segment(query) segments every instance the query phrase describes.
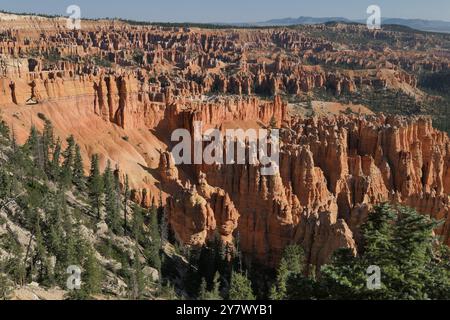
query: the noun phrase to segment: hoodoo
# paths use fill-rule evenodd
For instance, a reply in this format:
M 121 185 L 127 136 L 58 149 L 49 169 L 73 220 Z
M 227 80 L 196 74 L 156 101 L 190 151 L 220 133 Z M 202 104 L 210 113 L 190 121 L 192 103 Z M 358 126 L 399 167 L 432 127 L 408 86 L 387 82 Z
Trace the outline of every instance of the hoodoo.
M 450 38 L 444 34 L 422 32 L 390 25 L 378 30 L 367 29 L 366 25 L 340 22 L 287 27 L 187 26 L 149 24 L 110 19 L 82 20 L 82 29 L 68 28 L 66 18 L 0 13 L 0 301 L 11 285 L 14 297 L 127 298 L 140 299 L 178 296 L 187 299 L 304 298 L 303 283 L 312 286 L 307 299 L 380 298 L 365 286 L 367 266 L 378 267 L 387 274 L 379 297 L 410 299 L 443 296 L 448 287 L 448 247 L 450 243 L 450 160 L 449 117 Z M 81 292 L 64 288 L 66 268 L 78 265 L 83 277 Z M 178 312 L 208 316 L 209 310 L 184 306 Z M 432 289 L 420 282 L 433 276 Z M 355 281 L 345 278 L 355 272 Z

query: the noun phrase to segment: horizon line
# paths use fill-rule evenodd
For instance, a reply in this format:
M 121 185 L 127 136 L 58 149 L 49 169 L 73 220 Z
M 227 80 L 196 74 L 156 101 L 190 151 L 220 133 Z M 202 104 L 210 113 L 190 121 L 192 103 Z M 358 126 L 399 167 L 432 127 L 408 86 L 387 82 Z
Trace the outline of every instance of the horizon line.
M 215 21 L 204 22 L 196 21 L 155 21 L 121 17 L 82 17 L 81 20 L 120 20 L 154 24 L 161 23 L 165 23 L 182 24 L 186 23 L 197 24 L 205 24 L 228 25 L 241 25 L 245 24 L 250 25 L 258 23 L 266 23 L 275 20 L 281 20 L 305 18 L 322 19 L 332 18 L 349 20 L 349 22 L 359 23 L 366 18 L 350 18 L 342 16 L 324 16 L 303 15 L 295 17 L 284 17 L 272 18 L 260 21 L 225 22 Z M 54 13 L 34 12 L 17 12 L 0 9 L 0 13 L 18 15 L 37 16 L 53 18 L 64 17 L 68 17 L 68 15 Z M 391 17 L 386 17 L 381 20 L 395 19 L 406 20 L 414 20 L 429 21 L 450 23 L 450 20 L 420 18 Z

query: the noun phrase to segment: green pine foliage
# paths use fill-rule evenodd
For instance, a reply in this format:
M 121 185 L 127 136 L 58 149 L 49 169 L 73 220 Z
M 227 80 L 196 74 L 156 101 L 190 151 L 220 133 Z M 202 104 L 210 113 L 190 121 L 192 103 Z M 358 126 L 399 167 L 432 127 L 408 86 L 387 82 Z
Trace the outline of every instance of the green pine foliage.
M 368 221 L 363 228 L 364 244 L 360 253 L 357 257 L 348 249 L 338 250 L 328 265 L 321 267 L 319 279 L 306 279 L 302 276 L 296 276 L 288 279 L 287 299 L 326 299 L 413 300 L 450 299 L 450 275 L 448 247 L 442 247 L 433 235 L 433 230 L 440 224 L 427 216 L 421 215 L 411 208 L 381 204 L 369 216 Z M 370 266 L 378 266 L 381 271 L 381 288 L 372 289 L 367 285 L 368 277 L 368 271 Z M 283 264 L 278 272 L 284 274 L 287 267 Z
M 145 246 L 145 256 L 147 257 L 147 261 L 150 266 L 158 270 L 161 270 L 162 263 L 161 260 L 161 252 L 160 254 L 161 246 L 161 240 L 160 231 L 157 212 L 155 208 L 152 208 L 149 215 L 148 236 L 146 240 L 147 242 Z
M 58 181 L 60 174 L 60 165 L 62 148 L 61 144 L 61 140 L 58 138 L 56 142 L 55 146 L 53 150 L 53 153 L 49 168 L 49 174 L 50 178 L 54 181 Z
M 229 300 L 256 300 L 252 287 L 251 282 L 246 275 L 237 272 L 233 272 L 231 276 L 231 280 L 230 287 L 228 294 Z
M 85 187 L 85 180 L 84 171 L 83 160 L 81 154 L 80 146 L 77 143 L 75 146 L 75 153 L 73 166 L 72 177 L 73 184 L 79 188 L 79 190 L 84 191 Z
M 147 215 L 140 207 L 138 216 L 133 219 L 133 230 L 135 237 L 131 240 L 135 247 L 135 254 L 133 258 L 114 245 L 112 238 L 123 235 L 123 225 L 121 218 L 124 203 L 130 199 L 131 191 L 128 185 L 125 196 L 122 194 L 118 177 L 113 172 L 110 165 L 102 174 L 97 154 L 92 157 L 90 175 L 85 177 L 80 147 L 72 136 L 67 138 L 67 145 L 63 151 L 61 140 L 55 137 L 51 123 L 43 117 L 44 127 L 42 134 L 33 125 L 29 137 L 23 147 L 17 144 L 14 133 L 0 118 L 0 206 L 2 213 L 0 217 L 0 226 L 7 222 L 3 214 L 13 223 L 24 230 L 24 234 L 20 237 L 12 230 L 0 235 L 0 249 L 9 254 L 0 258 L 0 299 L 8 298 L 15 288 L 36 282 L 43 288 L 67 288 L 68 266 L 79 266 L 82 272 L 80 290 L 68 290 L 66 299 L 94 299 L 104 294 L 105 278 L 108 266 L 98 259 L 99 254 L 118 261 L 122 267 L 115 274 L 127 283 L 132 284 L 130 292 L 138 292 L 133 296 L 138 299 L 149 297 L 150 292 L 166 292 L 167 296 L 176 297 L 174 289 L 169 286 L 159 288 L 157 284 L 149 283 L 143 273 L 147 265 L 161 270 L 161 244 L 157 214 Z M 98 250 L 97 244 L 92 242 L 88 235 L 94 233 L 104 207 L 106 212 L 105 220 L 109 228 L 107 241 L 109 250 Z M 149 285 L 154 288 L 149 292 Z M 150 213 L 156 213 L 156 208 Z
M 67 148 L 64 150 L 63 155 L 63 162 L 61 170 L 61 181 L 62 185 L 67 187 L 67 186 L 71 185 L 73 177 L 73 173 L 75 154 L 75 140 L 73 136 L 71 136 L 66 139 L 67 144 Z
M 289 278 L 298 275 L 302 273 L 303 267 L 303 262 L 304 258 L 302 249 L 298 246 L 290 246 L 286 248 L 277 271 L 276 282 L 271 290 L 270 297 L 273 300 L 283 300 L 287 298 L 287 282 Z
M 130 284 L 131 286 L 131 298 L 134 300 L 138 300 L 143 298 L 143 294 L 145 286 L 145 278 L 143 273 L 141 261 L 140 262 L 139 255 L 140 253 L 137 245 L 136 244 L 135 251 L 133 262 L 133 267 Z
M 90 174 L 88 180 L 88 188 L 89 196 L 91 204 L 93 210 L 96 214 L 99 221 L 101 218 L 102 196 L 103 192 L 103 181 L 102 177 L 100 173 L 99 162 L 99 155 L 93 155 L 91 159 L 91 165 Z
M 111 168 L 111 164 L 108 160 L 107 166 L 103 174 L 104 189 L 105 197 L 105 204 L 106 218 L 105 220 L 108 226 L 114 233 L 119 234 L 123 234 L 122 225 L 120 219 L 120 206 L 121 204 L 119 200 L 120 195 L 119 191 L 118 182 L 113 173 Z

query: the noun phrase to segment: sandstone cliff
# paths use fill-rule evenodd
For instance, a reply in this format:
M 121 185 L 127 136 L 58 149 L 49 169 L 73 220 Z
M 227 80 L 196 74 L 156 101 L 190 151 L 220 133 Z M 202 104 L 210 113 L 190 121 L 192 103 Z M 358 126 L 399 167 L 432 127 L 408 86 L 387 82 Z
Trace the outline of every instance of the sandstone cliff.
M 194 185 L 187 189 L 178 181 L 179 191 L 170 198 L 167 213 L 177 235 L 185 242 L 197 245 L 213 238 L 217 232 L 223 234 L 222 228 L 233 228 L 239 233 L 241 248 L 246 256 L 266 264 L 273 265 L 277 262 L 284 247 L 293 243 L 303 244 L 310 264 L 319 265 L 326 263 L 335 249 L 344 247 L 356 250 L 361 239 L 359 231 L 373 205 L 387 201 L 407 204 L 444 222 L 437 232 L 445 243 L 449 244 L 450 140 L 446 134 L 433 129 L 430 120 L 423 118 L 408 119 L 399 117 L 373 116 L 362 117 L 352 116 L 337 116 L 332 118 L 292 119 L 290 128 L 283 129 L 283 144 L 279 174 L 272 177 L 261 176 L 259 166 L 228 165 L 194 166 Z M 217 206 L 217 200 L 203 191 L 210 186 L 219 187 L 222 195 L 221 205 Z M 225 242 L 232 239 L 224 236 Z M 177 181 L 176 175 L 171 181 Z
M 80 145 L 86 169 L 92 154 L 99 153 L 102 168 L 109 159 L 122 176 L 128 173 L 135 201 L 145 206 L 158 202 L 160 197 L 167 203 L 166 213 L 178 239 L 185 243 L 200 245 L 217 236 L 229 243 L 238 235 L 245 257 L 275 266 L 284 247 L 292 243 L 303 244 L 310 264 L 323 265 L 336 248 L 347 247 L 356 253 L 361 239 L 360 227 L 374 203 L 389 201 L 406 204 L 445 222 L 436 232 L 450 245 L 449 195 L 450 191 L 450 156 L 448 135 L 434 129 L 428 118 L 410 117 L 340 115 L 306 118 L 293 117 L 287 101 L 304 101 L 318 92 L 338 96 L 359 94 L 365 90 L 398 90 L 420 99 L 425 95 L 417 88 L 419 71 L 450 71 L 450 57 L 428 48 L 448 46 L 439 36 L 386 31 L 371 32 L 357 25 L 315 26 L 296 29 L 214 30 L 151 26 L 134 26 L 118 21 L 84 21 L 82 30 L 66 30 L 64 20 L 10 15 L 0 21 L 0 111 L 20 142 L 24 142 L 31 126 L 43 128 L 43 116 L 52 121 L 57 135 L 64 138 L 72 134 Z M 203 129 L 282 127 L 282 148 L 279 174 L 274 176 L 261 176 L 259 165 L 217 165 L 175 166 L 169 152 L 173 144 L 169 139 L 173 130 L 181 128 L 193 131 L 194 121 L 203 121 Z M 344 44 L 313 35 L 322 32 L 387 41 L 389 48 L 352 43 Z M 417 49 L 405 52 L 404 46 Z

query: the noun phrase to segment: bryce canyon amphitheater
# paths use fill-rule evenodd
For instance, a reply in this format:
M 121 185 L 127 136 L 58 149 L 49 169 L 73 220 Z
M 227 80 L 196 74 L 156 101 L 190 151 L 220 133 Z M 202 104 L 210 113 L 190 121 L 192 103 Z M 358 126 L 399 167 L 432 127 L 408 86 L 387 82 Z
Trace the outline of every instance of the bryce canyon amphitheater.
M 388 201 L 407 205 L 444 222 L 435 232 L 450 246 L 450 142 L 448 134 L 433 127 L 431 117 L 382 113 L 361 104 L 346 104 L 337 98 L 377 89 L 398 91 L 418 99 L 424 99 L 425 94 L 418 86 L 417 68 L 436 72 L 450 69 L 450 57 L 421 51 L 423 46 L 437 43 L 439 39 L 418 34 L 413 37 L 398 31 L 369 31 L 364 26 L 340 24 L 309 26 L 314 33 L 338 32 L 385 41 L 393 45 L 378 52 L 361 44 L 346 45 L 306 31 L 287 28 L 243 29 L 208 29 L 189 27 L 140 26 L 112 20 L 83 20 L 82 30 L 67 30 L 64 19 L 0 14 L 0 113 L 21 143 L 25 143 L 32 124 L 42 131 L 44 125 L 43 118 L 50 120 L 62 141 L 72 133 L 80 146 L 86 166 L 92 154 L 99 154 L 102 168 L 110 161 L 119 168 L 121 180 L 129 176 L 133 200 L 146 208 L 162 200 L 168 221 L 177 239 L 193 246 L 200 246 L 219 235 L 222 241 L 231 243 L 239 235 L 241 249 L 245 257 L 272 267 L 277 266 L 284 248 L 290 244 L 300 244 L 304 249 L 309 263 L 318 266 L 325 264 L 337 248 L 349 248 L 357 253 L 361 239 L 360 229 L 374 205 Z M 176 165 L 170 153 L 173 143 L 169 138 L 175 129 L 183 128 L 192 131 L 194 121 L 202 121 L 204 128 L 280 128 L 281 150 L 279 175 L 262 176 L 258 165 Z M 325 92 L 334 99 L 329 103 L 314 94 L 319 91 Z M 415 50 L 401 50 L 406 45 Z

